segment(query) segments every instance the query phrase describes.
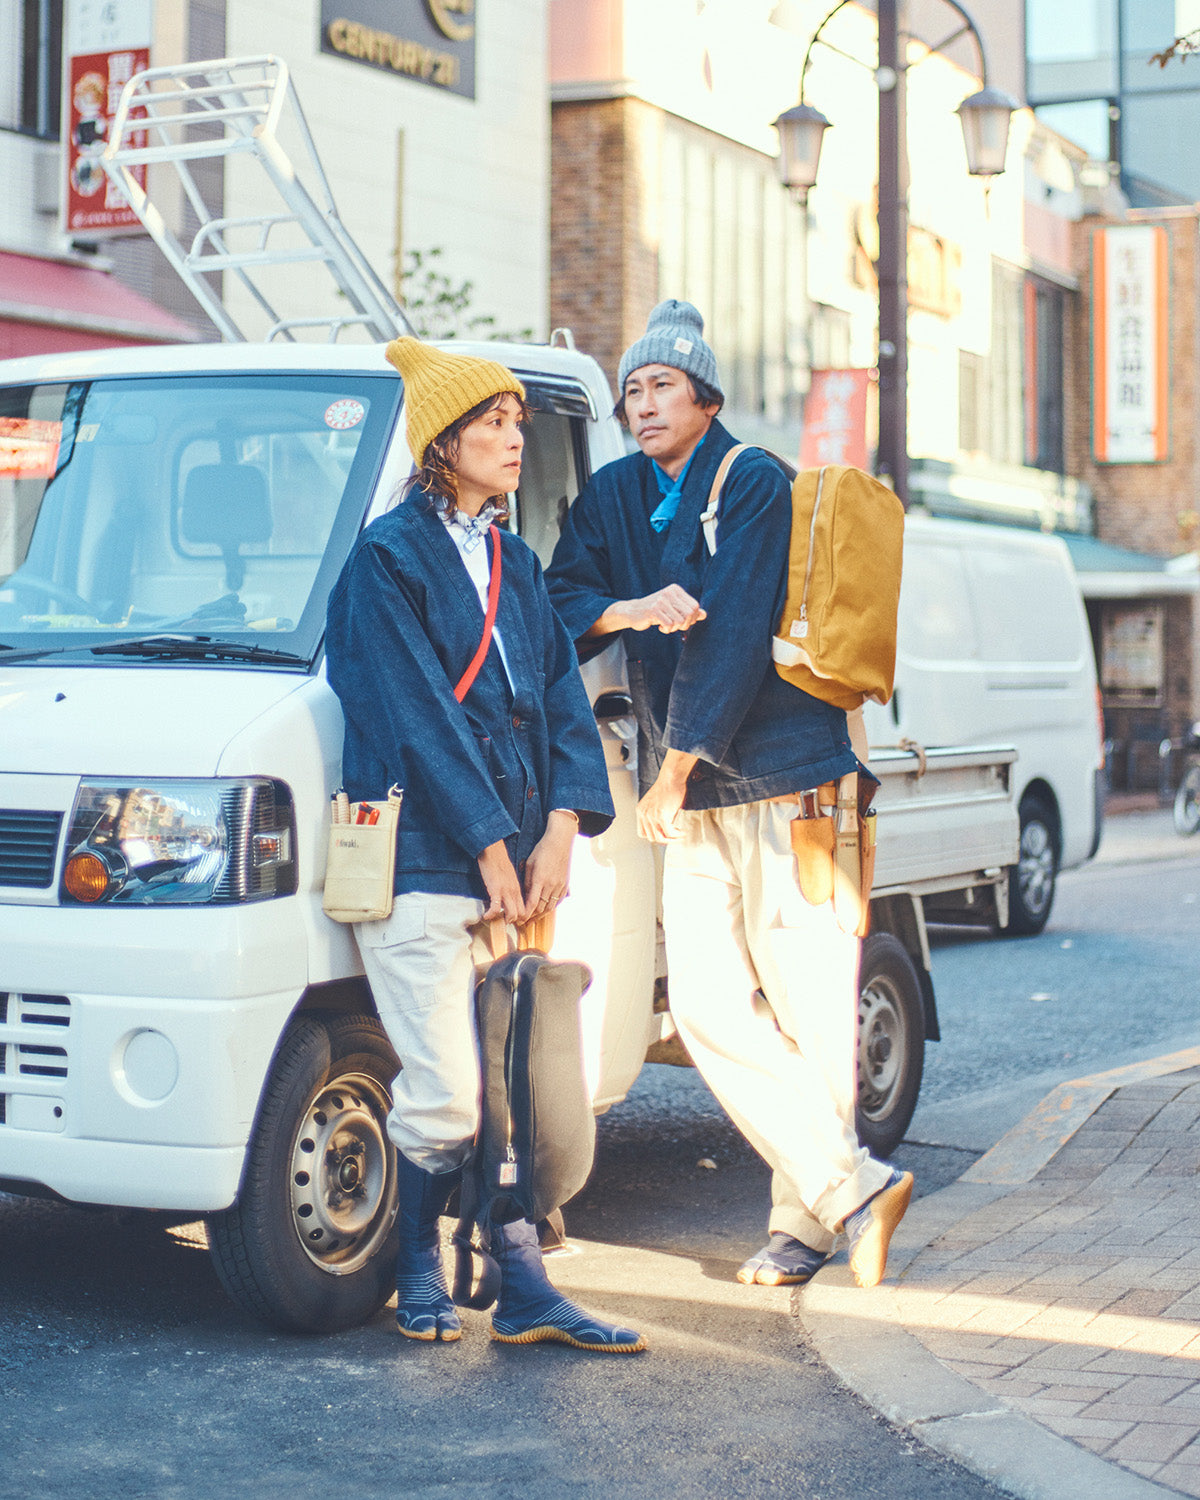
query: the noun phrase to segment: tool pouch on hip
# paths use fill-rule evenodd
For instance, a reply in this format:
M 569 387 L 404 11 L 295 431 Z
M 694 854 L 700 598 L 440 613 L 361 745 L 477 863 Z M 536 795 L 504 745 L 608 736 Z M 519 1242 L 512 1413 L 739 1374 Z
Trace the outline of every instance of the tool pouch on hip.
M 858 775 L 853 773 L 840 779 L 836 787 L 836 809 L 833 817 L 797 818 L 790 825 L 791 841 L 797 864 L 797 877 L 802 895 L 812 906 L 832 901 L 836 917 L 843 930 L 864 936 L 868 929 L 870 892 L 874 873 L 876 838 L 876 816 L 870 809 L 860 810 Z
M 398 787 L 393 787 L 385 801 L 372 802 L 368 805 L 380 814 L 374 825 L 358 825 L 339 820 L 336 805 L 329 831 L 322 903 L 324 911 L 332 920 L 346 924 L 384 919 L 391 914 L 398 825 L 404 792 Z
M 797 879 L 802 895 L 809 904 L 819 906 L 832 899 L 834 890 L 834 865 L 835 839 L 834 820 L 829 817 L 806 818 L 797 816 L 790 824 L 791 845 L 796 859 Z

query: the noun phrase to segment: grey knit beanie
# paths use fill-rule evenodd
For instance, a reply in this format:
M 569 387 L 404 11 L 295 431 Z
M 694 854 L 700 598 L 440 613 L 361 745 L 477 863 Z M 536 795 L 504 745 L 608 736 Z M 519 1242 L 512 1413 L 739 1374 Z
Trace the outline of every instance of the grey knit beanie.
M 649 315 L 646 333 L 625 351 L 619 364 L 618 387 L 623 394 L 626 379 L 633 372 L 647 365 L 658 364 L 678 369 L 701 381 L 723 396 L 713 352 L 703 338 L 703 317 L 693 304 L 675 299 L 668 299 L 659 303 Z

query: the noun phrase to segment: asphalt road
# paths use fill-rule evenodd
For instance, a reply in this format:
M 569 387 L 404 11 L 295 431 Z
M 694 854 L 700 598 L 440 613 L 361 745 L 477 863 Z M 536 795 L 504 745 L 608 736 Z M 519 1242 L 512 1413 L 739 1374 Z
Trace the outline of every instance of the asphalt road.
M 303 1500 L 333 1491 L 361 1496 L 767 1496 L 785 1492 L 818 1500 L 851 1500 L 882 1491 L 901 1500 L 988 1500 L 1000 1493 L 889 1427 L 842 1390 L 800 1341 L 785 1289 L 740 1288 L 732 1271 L 760 1238 L 767 1197 L 766 1174 L 690 1069 L 647 1068 L 629 1100 L 600 1121 L 596 1173 L 567 1216 L 580 1253 L 550 1262 L 563 1289 L 650 1333 L 652 1352 L 636 1359 L 592 1358 L 552 1346 L 504 1350 L 486 1340 L 486 1315 L 470 1314 L 461 1345 L 418 1348 L 397 1338 L 390 1312 L 361 1330 L 325 1340 L 282 1337 L 249 1322 L 223 1297 L 204 1252 L 202 1228 L 147 1214 L 102 1212 L 0 1197 L 0 1498 L 110 1496 L 195 1500 L 241 1494 Z M 1006 943 L 944 933 L 934 955 L 945 1042 L 930 1049 L 925 1098 L 899 1161 L 914 1170 L 924 1193 L 951 1181 L 987 1142 L 981 1115 L 1000 1125 L 1015 1097 L 1066 1076 L 1197 1042 L 1194 911 L 1200 887 L 1200 840 L 1195 854 L 1148 865 L 1110 860 L 1064 878 L 1051 928 L 1041 938 Z

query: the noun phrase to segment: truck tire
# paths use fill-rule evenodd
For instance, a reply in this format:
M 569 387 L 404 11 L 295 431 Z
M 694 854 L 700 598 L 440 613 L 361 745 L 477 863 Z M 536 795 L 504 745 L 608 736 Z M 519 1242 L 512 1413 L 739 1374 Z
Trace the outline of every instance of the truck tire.
M 1178 788 L 1174 801 L 1173 811 L 1174 825 L 1178 833 L 1185 836 L 1195 834 L 1200 828 L 1200 763 L 1193 763 L 1186 770 Z
M 874 1156 L 887 1159 L 901 1142 L 915 1111 L 923 1073 L 925 1034 L 925 1017 L 919 979 L 909 954 L 899 940 L 887 932 L 870 935 L 863 941 L 859 975 L 858 1090 L 856 1117 L 859 1140 Z
M 1029 936 L 1039 934 L 1046 925 L 1054 900 L 1059 859 L 1057 825 L 1053 810 L 1042 797 L 1033 794 L 1022 799 L 1019 810 L 1020 829 L 1018 863 L 1010 869 L 1009 894 L 1009 920 L 1004 932 L 1013 936 Z
M 261 1101 L 239 1198 L 233 1207 L 208 1218 L 209 1247 L 223 1288 L 242 1308 L 276 1328 L 291 1332 L 332 1333 L 360 1325 L 376 1314 L 395 1291 L 397 1186 L 394 1150 L 385 1131 L 392 1083 L 399 1066 L 381 1025 L 371 1017 L 345 1015 L 298 1018 L 286 1032 Z

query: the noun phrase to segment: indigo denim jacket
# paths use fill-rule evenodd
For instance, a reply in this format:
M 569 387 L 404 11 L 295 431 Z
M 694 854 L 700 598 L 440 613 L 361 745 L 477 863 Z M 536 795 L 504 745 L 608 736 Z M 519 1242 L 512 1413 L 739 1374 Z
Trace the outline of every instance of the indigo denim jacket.
M 418 491 L 364 529 L 330 595 L 326 643 L 327 675 L 345 713 L 343 781 L 351 800 L 384 798 L 394 782 L 406 791 L 399 827 L 395 890 L 485 896 L 476 860 L 485 846 L 504 838 L 519 872 L 544 831 L 549 810 L 562 807 L 579 812 L 581 833 L 602 833 L 614 817 L 604 754 L 570 639 L 550 604 L 538 559 L 517 535 L 501 531 L 502 580 L 496 626 L 504 641 L 512 688 L 494 642 L 461 706 L 452 691 L 479 645 L 484 619 L 479 597 L 452 539 L 426 497 Z
M 660 498 L 650 459 L 638 453 L 605 466 L 590 481 L 569 512 L 547 576 L 551 599 L 582 651 L 594 652 L 608 642 L 582 642 L 582 637 L 612 603 L 648 595 L 673 582 L 698 599 L 708 615 L 682 637 L 653 629 L 623 632 L 630 686 L 639 720 L 639 770 L 643 791 L 655 780 L 665 748 L 698 755 L 684 806 L 696 809 L 742 804 L 809 788 L 857 769 L 843 713 L 784 681 L 773 668 L 769 646 L 784 605 L 791 517 L 790 483 L 778 465 L 759 449 L 738 456 L 722 488 L 716 554 L 708 554 L 700 522 L 719 461 L 736 440 L 715 419 L 690 463 L 677 513 L 665 534 L 655 533 L 648 521 Z

